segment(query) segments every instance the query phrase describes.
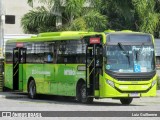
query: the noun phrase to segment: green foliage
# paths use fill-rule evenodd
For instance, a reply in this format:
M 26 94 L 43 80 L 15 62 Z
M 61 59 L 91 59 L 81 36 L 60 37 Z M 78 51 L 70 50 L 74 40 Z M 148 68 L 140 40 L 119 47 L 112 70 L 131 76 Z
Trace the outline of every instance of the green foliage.
M 79 30 L 83 31 L 86 31 L 87 28 L 86 23 L 82 17 L 80 17 L 78 18 L 74 20 L 73 20 L 71 24 L 67 24 L 60 29 L 60 31 L 72 31 L 70 30 L 81 31 Z
M 33 7 L 33 0 L 28 0 L 27 2 L 29 5 Z
M 143 32 L 154 34 L 154 30 L 155 31 L 159 21 L 159 15 L 156 13 L 150 13 L 145 17 L 143 19 L 143 23 L 140 25 L 139 30 Z
M 108 2 L 107 2 L 104 0 L 103 1 L 104 8 L 103 6 L 102 10 L 103 14 L 107 16 L 108 18 L 108 28 L 116 30 L 120 30 L 127 29 L 135 30 L 134 23 L 134 11 L 133 6 L 131 0 L 120 0 L 122 1 L 116 0 L 108 0 Z
M 157 37 L 160 36 L 159 34 L 160 28 L 160 1 L 158 0 L 64 0 L 28 0 L 28 4 L 32 6 L 33 6 L 33 1 L 39 1 L 42 5 L 46 7 L 47 11 L 49 14 L 53 14 L 55 18 L 59 17 L 65 19 L 65 24 L 64 24 L 56 29 L 54 25 L 52 24 L 48 27 L 44 25 L 36 30 L 37 32 L 42 31 L 44 31 L 44 28 L 48 28 L 47 31 L 54 30 L 80 30 L 93 31 L 91 30 L 99 31 L 103 31 L 106 29 L 122 30 L 127 29 L 135 31 L 138 31 L 145 32 L 153 34 Z M 23 24 L 24 31 L 30 31 L 27 26 L 32 21 L 25 24 L 27 25 Z M 61 13 L 66 14 L 63 17 Z M 39 20 L 36 22 L 46 22 L 44 21 L 39 21 Z M 38 15 L 39 14 L 37 9 L 36 11 Z M 27 16 L 26 19 L 30 19 Z M 36 10 L 32 10 L 32 12 L 34 11 Z
M 36 10 L 32 10 L 28 13 L 23 16 L 21 20 L 21 24 L 25 33 L 36 33 L 50 31 L 56 31 L 56 21 L 55 17 L 56 19 L 55 15 L 54 15 L 47 10 L 42 6 L 43 7 L 38 7 Z
M 84 21 L 86 22 L 87 28 L 89 28 L 90 31 L 93 31 L 91 30 L 96 31 L 104 31 L 106 27 L 107 19 L 107 17 L 103 15 L 102 15 L 97 11 L 92 10 L 88 12 L 87 13 L 87 14 L 83 16 Z
M 101 0 L 93 0 L 95 1 L 89 0 L 89 2 L 88 4 L 87 2 L 88 0 L 66 0 L 66 2 L 65 2 L 61 0 L 37 0 L 43 4 L 45 5 L 34 9 L 28 13 L 24 15 L 21 21 L 22 25 L 23 28 L 25 33 L 35 33 L 48 31 L 67 30 L 74 30 L 93 31 L 98 31 L 106 29 L 107 19 L 107 17 L 106 16 L 101 14 L 100 11 Z M 61 26 L 56 27 L 55 22 L 58 17 L 62 19 L 65 19 L 66 24 L 64 24 Z M 33 5 L 33 0 L 28 0 L 28 3 Z M 61 13 L 66 14 L 63 17 Z M 47 24 L 46 22 L 47 20 Z
M 156 29 L 159 22 L 159 13 L 156 13 L 155 10 L 155 0 L 132 0 L 133 2 L 133 4 L 138 15 L 139 22 L 139 26 L 138 30 L 144 32 L 150 33 L 153 34 Z
M 85 2 L 85 0 L 69 0 L 66 2 L 65 11 L 66 13 L 70 14 L 71 17 L 78 17 L 81 13 L 83 9 L 83 6 Z
M 87 14 L 86 14 L 83 16 L 79 17 L 74 20 L 69 24 L 67 25 L 69 26 L 64 26 L 66 27 L 62 30 L 72 30 L 81 31 L 79 30 L 86 31 L 103 31 L 106 27 L 107 19 L 106 21 L 106 16 L 101 15 L 98 11 L 90 10 L 92 11 L 88 11 Z

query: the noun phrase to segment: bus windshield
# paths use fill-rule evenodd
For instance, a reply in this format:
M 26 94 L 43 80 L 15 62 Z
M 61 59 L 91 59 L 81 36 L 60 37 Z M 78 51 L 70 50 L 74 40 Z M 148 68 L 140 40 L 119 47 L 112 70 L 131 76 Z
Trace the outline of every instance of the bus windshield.
M 111 72 L 128 73 L 134 73 L 149 72 L 153 71 L 155 69 L 154 56 L 154 50 L 153 45 L 124 45 L 120 43 L 116 45 L 110 45 L 106 46 L 106 55 L 105 57 L 107 58 L 106 65 L 106 70 L 113 71 Z

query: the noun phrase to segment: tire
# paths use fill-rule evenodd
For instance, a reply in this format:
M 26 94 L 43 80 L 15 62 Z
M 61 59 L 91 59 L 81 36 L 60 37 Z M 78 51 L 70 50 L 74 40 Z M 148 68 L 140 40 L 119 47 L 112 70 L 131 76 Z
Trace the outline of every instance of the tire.
M 31 80 L 29 84 L 28 90 L 28 94 L 29 98 L 34 99 L 36 98 L 36 85 L 34 80 Z
M 79 88 L 78 92 L 79 90 L 78 96 L 79 96 L 78 100 L 79 98 L 78 102 L 79 101 L 82 103 L 89 104 L 93 102 L 93 98 L 92 97 L 88 97 L 86 94 L 86 85 L 84 84 L 82 84 Z
M 121 98 L 120 101 L 123 105 L 128 105 L 132 102 L 133 98 Z

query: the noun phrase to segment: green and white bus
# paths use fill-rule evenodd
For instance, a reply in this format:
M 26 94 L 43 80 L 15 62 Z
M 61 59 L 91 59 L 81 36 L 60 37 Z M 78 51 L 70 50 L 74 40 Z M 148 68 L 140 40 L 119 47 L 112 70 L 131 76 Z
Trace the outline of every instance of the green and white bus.
M 37 94 L 46 94 L 53 95 L 70 96 L 74 97 L 79 101 L 83 103 L 91 103 L 93 99 L 106 98 L 120 99 L 122 104 L 130 104 L 133 98 L 137 98 L 145 96 L 156 96 L 156 87 L 157 83 L 156 78 L 157 78 L 155 66 L 154 40 L 152 35 L 143 33 L 131 32 L 126 31 L 122 32 L 102 32 L 104 33 L 96 32 L 85 32 L 67 31 L 65 32 L 54 32 L 44 33 L 28 38 L 9 40 L 6 42 L 5 53 L 5 79 L 4 83 L 5 87 L 13 90 L 17 90 L 25 92 L 28 92 L 29 97 L 33 99 L 36 98 Z

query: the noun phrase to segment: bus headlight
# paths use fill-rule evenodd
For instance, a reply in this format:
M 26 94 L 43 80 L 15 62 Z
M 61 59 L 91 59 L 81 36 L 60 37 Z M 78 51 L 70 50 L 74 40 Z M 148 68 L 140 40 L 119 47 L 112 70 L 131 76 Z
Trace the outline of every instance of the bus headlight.
M 109 80 L 106 80 L 106 81 L 110 86 L 114 87 L 115 86 L 113 81 Z
M 157 80 L 153 80 L 155 81 L 152 81 L 152 87 L 156 84 Z

